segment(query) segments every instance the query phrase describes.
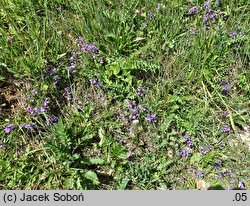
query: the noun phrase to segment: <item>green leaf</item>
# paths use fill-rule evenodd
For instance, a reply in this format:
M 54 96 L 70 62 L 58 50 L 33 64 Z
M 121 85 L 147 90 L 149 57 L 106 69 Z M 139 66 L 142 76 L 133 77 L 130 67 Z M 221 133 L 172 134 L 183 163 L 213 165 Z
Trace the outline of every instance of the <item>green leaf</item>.
M 57 56 L 57 60 L 65 56 L 67 53 L 62 53 L 64 54 L 60 54 Z
M 118 190 L 124 190 L 125 189 L 127 185 L 130 180 L 126 175 L 125 179 L 124 177 L 121 182 L 118 186 Z
M 96 185 L 100 183 L 96 173 L 92 171 L 87 171 L 89 172 L 86 172 L 84 176 L 85 176 L 85 178 L 92 181 L 94 185 L 95 183 Z
M 99 146 L 102 146 L 105 141 L 105 130 L 103 128 L 99 128 L 98 132 L 100 139 Z
M 89 160 L 90 164 L 103 164 L 104 162 L 104 160 L 99 158 L 90 158 Z
M 198 163 L 202 158 L 202 154 L 201 153 L 197 153 L 193 155 L 190 159 L 190 164 L 193 164 L 197 162 Z

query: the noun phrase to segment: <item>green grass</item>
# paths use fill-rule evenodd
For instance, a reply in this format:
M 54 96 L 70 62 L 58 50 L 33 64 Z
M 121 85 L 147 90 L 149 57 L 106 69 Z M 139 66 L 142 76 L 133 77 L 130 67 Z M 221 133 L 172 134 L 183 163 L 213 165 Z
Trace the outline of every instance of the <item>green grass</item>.
M 206 189 L 221 188 L 238 188 L 241 181 L 245 184 L 245 189 L 250 189 L 250 153 L 246 143 L 241 140 L 238 134 L 250 125 L 250 86 L 249 57 L 250 53 L 249 30 L 249 17 L 250 3 L 245 0 L 234 1 L 228 0 L 217 3 L 212 0 L 207 9 L 203 6 L 204 1 L 193 0 L 187 1 L 181 0 L 163 1 L 91 0 L 87 1 L 73 0 L 36 1 L 28 0 L 1 0 L 0 5 L 0 111 L 0 137 L 1 142 L 0 157 L 0 189 L 141 189 L 145 190 L 160 189 L 204 189 L 197 184 L 202 180 L 207 184 Z M 29 108 L 39 108 L 39 114 L 28 112 Z M 196 13 L 190 13 L 189 9 L 194 6 L 199 6 Z M 89 43 L 79 47 L 79 37 L 84 37 L 82 44 Z M 8 125 L 13 125 L 15 129 L 8 131 Z M 221 131 L 226 125 L 231 131 Z M 233 32 L 237 33 L 235 37 L 231 37 Z M 82 51 L 80 47 L 85 47 L 86 51 Z M 210 20 L 203 22 L 207 16 Z M 49 102 L 46 106 L 46 97 Z M 244 134 L 249 136 L 249 131 Z

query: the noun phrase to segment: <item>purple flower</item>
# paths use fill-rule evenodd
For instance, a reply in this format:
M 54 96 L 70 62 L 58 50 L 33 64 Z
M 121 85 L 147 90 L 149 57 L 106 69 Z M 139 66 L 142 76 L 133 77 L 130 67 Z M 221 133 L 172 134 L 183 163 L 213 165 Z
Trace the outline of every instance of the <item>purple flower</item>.
M 31 93 L 34 95 L 38 93 L 36 90 L 32 90 Z
M 40 110 L 41 112 L 46 113 L 47 111 L 48 110 L 43 107 L 41 107 Z
M 58 118 L 55 116 L 53 116 L 49 118 L 49 123 L 57 123 L 58 122 Z
M 100 87 L 102 87 L 102 83 L 101 82 L 97 82 L 96 85 Z
M 36 115 L 39 113 L 39 109 L 36 107 L 34 108 L 33 109 L 33 114 Z
M 54 67 L 53 67 L 50 72 L 50 76 L 54 76 L 57 69 Z
M 155 17 L 155 16 L 152 10 L 149 11 L 149 16 L 150 20 L 154 19 Z
M 188 12 L 189 15 L 197 16 L 197 14 L 199 7 L 198 6 L 194 6 L 190 8 Z
M 7 41 L 11 43 L 13 43 L 13 37 L 7 37 Z
M 135 113 L 137 113 L 139 111 L 135 108 L 131 108 L 130 110 Z
M 190 139 L 187 133 L 182 137 L 186 140 L 186 142 L 188 147 L 193 147 L 193 143 Z
M 215 162 L 214 166 L 215 164 L 215 169 L 219 168 L 221 165 L 222 161 L 221 160 L 217 162 Z
M 187 140 L 187 146 L 189 147 L 193 147 L 193 143 L 190 139 L 188 142 Z
M 60 76 L 56 76 L 54 79 L 54 83 L 57 84 L 61 78 Z
M 128 102 L 127 105 L 128 108 L 132 108 L 132 106 L 133 106 L 131 102 Z
M 33 115 L 37 115 L 39 112 L 39 110 L 36 106 L 35 108 L 31 109 L 33 108 L 28 108 L 28 112 Z
M 13 124 L 9 124 L 11 125 L 6 126 L 4 130 L 6 134 L 8 134 L 12 132 L 15 127 Z
M 104 60 L 101 59 L 99 63 L 102 65 L 104 65 Z
M 145 94 L 145 89 L 141 87 L 140 86 L 137 90 L 137 94 L 140 96 L 143 96 L 144 92 Z
M 148 114 L 145 118 L 146 121 L 150 123 L 152 122 L 156 122 L 156 114 L 150 114 L 152 115 Z
M 135 120 L 137 118 L 137 114 L 130 114 L 129 117 L 130 119 Z
M 102 83 L 98 81 L 98 79 L 97 78 L 94 78 L 89 80 L 90 82 L 90 84 L 99 86 L 100 88 L 102 85 Z
M 194 170 L 194 172 L 197 176 L 198 177 L 203 178 L 205 176 L 201 173 L 202 172 L 198 170 Z
M 230 180 L 230 184 L 234 184 L 235 181 L 232 179 Z
M 218 1 L 216 1 L 215 4 L 216 7 L 219 6 L 220 2 Z
M 230 132 L 231 131 L 231 127 L 228 125 L 226 125 L 220 129 L 221 132 L 226 133 Z
M 50 103 L 48 98 L 45 98 L 43 105 L 44 107 L 48 107 Z
M 80 37 L 77 39 L 77 43 L 81 50 L 81 51 L 90 55 L 95 59 L 98 56 L 100 56 L 99 51 L 97 47 L 89 43 L 86 43 L 84 42 L 84 38 Z
M 213 149 L 209 146 L 205 147 L 207 148 L 201 148 L 202 155 L 203 153 L 204 155 L 211 151 Z
M 125 114 L 121 112 L 120 111 L 119 115 L 121 119 L 124 119 L 125 118 Z
M 237 34 L 238 33 L 234 32 L 230 34 L 230 36 L 233 40 L 237 35 Z
M 181 151 L 180 154 L 182 157 L 188 157 L 190 152 L 189 151 L 188 149 L 185 149 Z
M 245 185 L 242 181 L 239 181 L 238 184 L 238 188 L 243 189 L 244 189 Z
M 66 92 L 67 96 L 67 97 L 69 101 L 72 100 L 73 96 L 72 98 L 72 94 L 69 88 L 67 87 L 63 90 Z
M 224 116 L 227 120 L 229 117 L 229 113 L 228 112 L 224 112 Z
M 27 129 L 29 130 L 33 130 L 35 125 L 34 123 L 30 123 L 22 125 Z
M 211 0 L 206 0 L 208 1 L 205 1 L 203 6 L 204 6 L 205 9 L 208 9 L 210 5 Z
M 97 82 L 97 80 L 98 79 L 94 78 L 89 80 L 92 85 L 95 85 Z
M 226 94 L 228 91 L 230 87 L 230 83 L 227 83 L 226 86 L 225 85 L 222 89 L 222 93 Z

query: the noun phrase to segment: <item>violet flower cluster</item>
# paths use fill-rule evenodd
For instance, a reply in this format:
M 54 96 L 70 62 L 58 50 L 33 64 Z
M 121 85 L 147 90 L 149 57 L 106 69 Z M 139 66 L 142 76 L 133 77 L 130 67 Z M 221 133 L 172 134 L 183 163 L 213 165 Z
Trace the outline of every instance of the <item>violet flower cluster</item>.
M 201 148 L 201 151 L 203 155 L 204 155 L 211 151 L 212 150 L 211 146 L 207 146 L 209 145 L 206 146 Z
M 64 90 L 67 96 L 67 98 L 69 101 L 72 100 L 73 96 L 71 91 L 70 88 L 66 87 Z
M 219 130 L 223 133 L 229 133 L 231 131 L 231 127 L 229 125 L 225 125 Z
M 198 6 L 194 6 L 192 7 L 188 10 L 188 14 L 191 16 L 197 17 L 195 16 L 197 16 L 199 7 Z
M 101 87 L 102 85 L 102 83 L 98 81 L 98 79 L 97 78 L 93 78 L 89 80 L 89 81 L 91 85 L 95 85 Z
M 94 59 L 99 56 L 100 56 L 99 51 L 99 50 L 96 46 L 89 43 L 84 42 L 84 38 L 83 37 L 79 37 L 77 40 L 77 43 L 82 52 L 86 53 L 93 57 Z

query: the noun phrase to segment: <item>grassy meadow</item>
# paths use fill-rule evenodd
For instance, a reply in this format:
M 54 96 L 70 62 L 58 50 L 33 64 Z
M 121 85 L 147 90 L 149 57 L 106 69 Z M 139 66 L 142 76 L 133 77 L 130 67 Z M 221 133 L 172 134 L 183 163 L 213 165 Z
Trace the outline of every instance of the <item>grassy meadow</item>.
M 159 190 L 250 189 L 250 17 L 250 1 L 244 0 L 84 0 L 0 0 L 0 189 L 52 189 L 137 190 Z

